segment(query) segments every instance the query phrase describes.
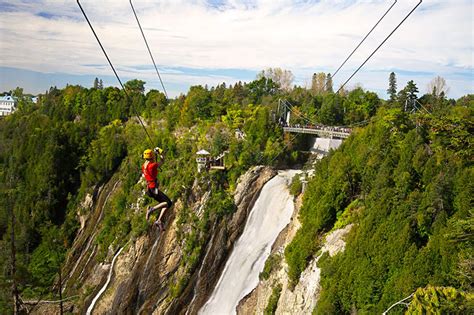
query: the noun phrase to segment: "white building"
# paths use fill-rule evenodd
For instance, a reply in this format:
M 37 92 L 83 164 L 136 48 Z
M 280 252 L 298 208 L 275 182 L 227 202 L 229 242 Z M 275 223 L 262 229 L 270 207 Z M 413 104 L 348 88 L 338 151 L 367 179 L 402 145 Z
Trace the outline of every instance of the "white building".
M 198 157 L 197 156 L 196 160 L 198 167 L 198 171 L 199 173 L 203 171 L 203 170 L 207 170 L 209 165 L 210 159 L 210 154 L 208 151 L 204 150 L 201 150 L 196 153 Z
M 12 96 L 8 95 L 4 96 L 1 96 L 0 99 L 0 116 L 5 116 L 9 115 L 15 111 L 16 109 L 16 101 Z

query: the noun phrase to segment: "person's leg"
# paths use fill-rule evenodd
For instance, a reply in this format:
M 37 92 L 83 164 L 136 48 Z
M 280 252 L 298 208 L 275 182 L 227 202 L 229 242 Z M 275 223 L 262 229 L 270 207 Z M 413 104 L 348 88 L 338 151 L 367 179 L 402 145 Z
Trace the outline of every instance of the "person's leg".
M 166 207 L 167 203 L 163 201 L 162 200 L 159 195 L 159 191 L 156 187 L 155 189 L 148 189 L 147 191 L 147 195 L 159 202 L 156 206 L 149 206 L 147 209 L 146 216 L 146 220 L 148 221 L 151 214 L 155 211 L 161 208 Z
M 171 207 L 173 203 L 172 202 L 169 198 L 169 197 L 165 195 L 162 191 L 158 191 L 158 198 L 160 202 L 159 206 L 163 208 L 162 209 L 155 223 L 162 229 L 163 229 L 162 222 L 162 218 L 165 213 L 167 209 Z M 157 208 L 158 210 L 158 205 Z

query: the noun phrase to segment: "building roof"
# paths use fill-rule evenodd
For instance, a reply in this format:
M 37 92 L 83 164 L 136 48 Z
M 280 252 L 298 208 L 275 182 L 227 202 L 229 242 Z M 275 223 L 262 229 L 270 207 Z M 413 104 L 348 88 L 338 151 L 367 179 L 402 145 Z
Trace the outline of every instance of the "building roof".
M 9 95 L 4 95 L 6 96 L 0 96 L 0 101 L 9 101 L 13 102 L 16 101 L 14 97 L 13 99 L 13 97 Z
M 209 155 L 211 154 L 207 151 L 205 150 L 201 150 L 196 153 L 198 155 Z

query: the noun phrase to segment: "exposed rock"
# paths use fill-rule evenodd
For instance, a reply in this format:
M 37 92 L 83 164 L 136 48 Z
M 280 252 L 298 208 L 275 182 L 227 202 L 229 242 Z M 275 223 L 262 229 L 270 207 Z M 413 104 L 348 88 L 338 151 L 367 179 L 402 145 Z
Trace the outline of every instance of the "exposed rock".
M 175 212 L 181 208 L 182 204 L 177 202 L 172 210 L 165 215 L 165 222 L 169 222 L 166 227 L 165 231 L 160 232 L 156 227 L 151 227 L 145 238 L 144 245 L 139 247 L 136 252 L 129 247 L 128 253 L 131 257 L 127 266 L 127 256 L 119 260 L 123 265 L 122 272 L 123 276 L 114 280 L 110 290 L 113 297 L 112 303 L 106 307 L 109 314 L 124 314 L 142 312 L 149 314 L 157 307 L 160 301 L 168 296 L 169 292 L 169 283 L 172 279 L 171 275 L 177 270 L 181 256 L 180 248 L 176 246 L 177 242 L 175 215 Z
M 121 253 L 121 255 L 117 257 L 117 259 L 114 270 L 114 279 L 115 279 L 96 305 L 93 311 L 98 314 L 104 314 L 112 308 L 113 298 L 114 298 L 113 293 L 116 292 L 118 286 L 126 280 L 130 274 L 134 267 L 139 257 L 142 256 L 145 250 L 148 239 L 146 236 L 142 236 L 135 241 L 127 245 L 127 249 Z
M 301 275 L 299 282 L 293 290 L 290 290 L 288 279 L 288 267 L 283 257 L 284 249 L 291 241 L 299 228 L 300 224 L 296 217 L 297 213 L 301 206 L 302 200 L 300 197 L 296 202 L 295 213 L 292 221 L 289 225 L 281 234 L 275 243 L 272 249 L 272 254 L 281 256 L 281 262 L 279 268 L 273 271 L 268 280 L 261 281 L 257 287 L 239 303 L 237 310 L 237 314 L 262 314 L 267 305 L 273 289 L 278 284 L 282 284 L 282 290 L 275 314 L 311 314 L 319 297 L 320 289 L 320 270 L 316 265 L 323 252 L 328 252 L 331 257 L 344 249 L 345 243 L 343 239 L 346 234 L 350 231 L 352 225 L 348 225 L 342 229 L 337 230 L 327 235 L 325 242 L 320 255 L 312 260 Z
M 267 167 L 257 166 L 247 172 L 239 178 L 234 197 L 234 201 L 237 207 L 236 212 L 231 216 L 225 218 L 211 229 L 211 238 L 207 245 L 206 252 L 200 267 L 195 274 L 191 285 L 193 289 L 188 298 L 190 301 L 182 301 L 183 305 L 187 308 L 187 314 L 196 314 L 208 298 L 215 286 L 219 278 L 226 261 L 230 254 L 234 244 L 244 229 L 244 224 L 246 219 L 259 195 L 262 188 L 266 182 L 276 175 L 276 171 Z
M 239 302 L 237 309 L 237 314 L 262 314 L 267 305 L 269 299 L 272 293 L 273 287 L 280 283 L 287 282 L 287 278 L 286 269 L 280 266 L 280 267 L 273 271 L 270 278 L 267 280 L 260 281 L 256 288 Z M 280 233 L 272 248 L 271 255 L 277 255 L 281 257 L 281 263 L 284 263 L 284 249 L 291 241 L 300 227 L 301 225 L 297 217 L 302 204 L 302 194 L 295 201 L 295 208 L 290 222 Z M 282 289 L 287 289 L 286 286 Z
M 259 166 L 249 171 L 239 179 L 235 194 L 236 212 L 215 222 L 208 232 L 209 238 L 202 251 L 203 255 L 198 266 L 190 277 L 186 287 L 178 297 L 171 298 L 170 291 L 173 282 L 182 277 L 185 272 L 181 266 L 182 255 L 181 246 L 177 239 L 175 214 L 183 208 L 182 202 L 178 200 L 172 209 L 165 214 L 166 230 L 160 233 L 156 227 L 150 227 L 147 234 L 128 242 L 116 259 L 111 280 L 107 289 L 94 306 L 94 314 L 134 314 L 138 313 L 151 314 L 179 314 L 184 313 L 195 314 L 211 294 L 235 242 L 244 229 L 244 223 L 264 184 L 277 173 L 273 169 Z M 65 295 L 80 294 L 81 296 L 74 306 L 74 312 L 84 313 L 91 301 L 106 281 L 112 257 L 118 248 L 111 246 L 105 263 L 99 263 L 96 256 L 99 251 L 95 240 L 98 234 L 97 227 L 102 219 L 104 205 L 120 183 L 117 179 L 113 178 L 98 191 L 87 221 L 95 224 L 84 224 L 73 245 L 64 268 L 66 285 L 64 287 Z M 191 194 L 190 200 L 186 200 L 186 205 L 198 214 L 210 196 L 204 185 L 196 185 Z M 133 203 L 131 211 L 139 211 L 138 205 Z
M 93 204 L 93 198 L 91 194 L 87 193 L 85 198 L 81 205 L 83 209 L 91 209 Z
M 88 193 L 81 204 L 81 206 L 77 214 L 79 219 L 80 225 L 80 230 L 83 230 L 85 226 L 88 217 L 89 211 L 93 206 L 93 197 L 92 195 Z
M 329 252 L 329 255 L 332 256 L 343 250 L 345 246 L 343 238 L 351 229 L 353 225 L 349 225 L 341 229 L 336 230 L 326 236 L 326 239 L 320 255 L 312 260 L 308 266 L 303 272 L 300 277 L 299 283 L 296 286 L 293 291 L 287 290 L 282 290 L 276 314 L 310 314 L 315 307 L 318 299 L 321 288 L 320 285 L 320 274 L 321 270 L 316 266 L 319 259 L 324 252 Z
M 97 264 L 95 259 L 96 251 L 95 237 L 97 233 L 97 225 L 101 220 L 103 216 L 103 209 L 107 202 L 110 196 L 121 183 L 117 178 L 119 176 L 113 176 L 107 184 L 95 188 L 92 198 L 93 202 L 93 210 L 86 214 L 85 221 L 95 223 L 93 224 L 86 224 L 78 232 L 75 240 L 69 252 L 64 265 L 63 270 L 64 277 L 63 282 L 63 291 L 69 293 L 69 295 L 77 295 L 80 291 L 80 287 L 85 288 L 89 285 L 84 283 L 84 279 L 87 278 L 91 271 Z

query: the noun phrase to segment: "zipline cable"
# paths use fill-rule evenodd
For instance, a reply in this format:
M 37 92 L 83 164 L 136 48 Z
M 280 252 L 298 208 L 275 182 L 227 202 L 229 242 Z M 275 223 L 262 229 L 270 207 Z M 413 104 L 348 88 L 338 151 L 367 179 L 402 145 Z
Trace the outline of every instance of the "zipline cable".
M 315 123 L 308 118 L 304 116 L 302 115 L 304 114 L 300 114 L 293 110 L 292 107 L 293 105 L 288 101 L 284 99 L 283 100 L 283 104 L 285 107 L 287 109 L 295 115 L 310 124 L 314 124 Z
M 131 0 L 129 0 L 131 7 L 137 22 L 143 38 L 145 42 L 147 48 L 152 61 L 157 74 L 163 88 L 163 90 L 167 100 L 168 100 L 168 95 L 167 93 L 160 74 L 157 67 L 151 51 L 145 36 L 139 20 Z
M 87 22 L 95 37 L 105 56 L 115 75 L 120 84 L 128 99 L 130 98 L 130 97 L 118 75 L 113 65 L 106 52 L 95 31 L 86 14 L 81 5 L 79 0 L 77 0 L 77 3 L 81 11 Z M 138 111 L 132 106 L 130 106 L 134 109 L 135 113 L 135 114 L 144 130 L 149 140 L 152 147 L 154 146 L 151 138 L 142 120 L 139 115 Z
M 422 2 L 422 0 L 420 0 L 418 3 L 405 17 L 392 31 L 382 42 L 369 56 L 357 69 L 341 86 L 336 93 L 336 94 L 340 92 L 343 88 L 352 78 L 366 63 L 378 50 L 393 34 L 405 21 L 417 8 Z
M 334 73 L 331 77 L 331 79 L 333 79 L 339 71 L 346 63 L 356 51 L 363 43 L 372 32 L 384 18 L 395 5 L 396 4 L 398 0 L 395 0 L 394 2 L 383 15 L 378 21 L 355 48 L 344 61 Z M 326 84 L 327 86 L 327 81 Z

